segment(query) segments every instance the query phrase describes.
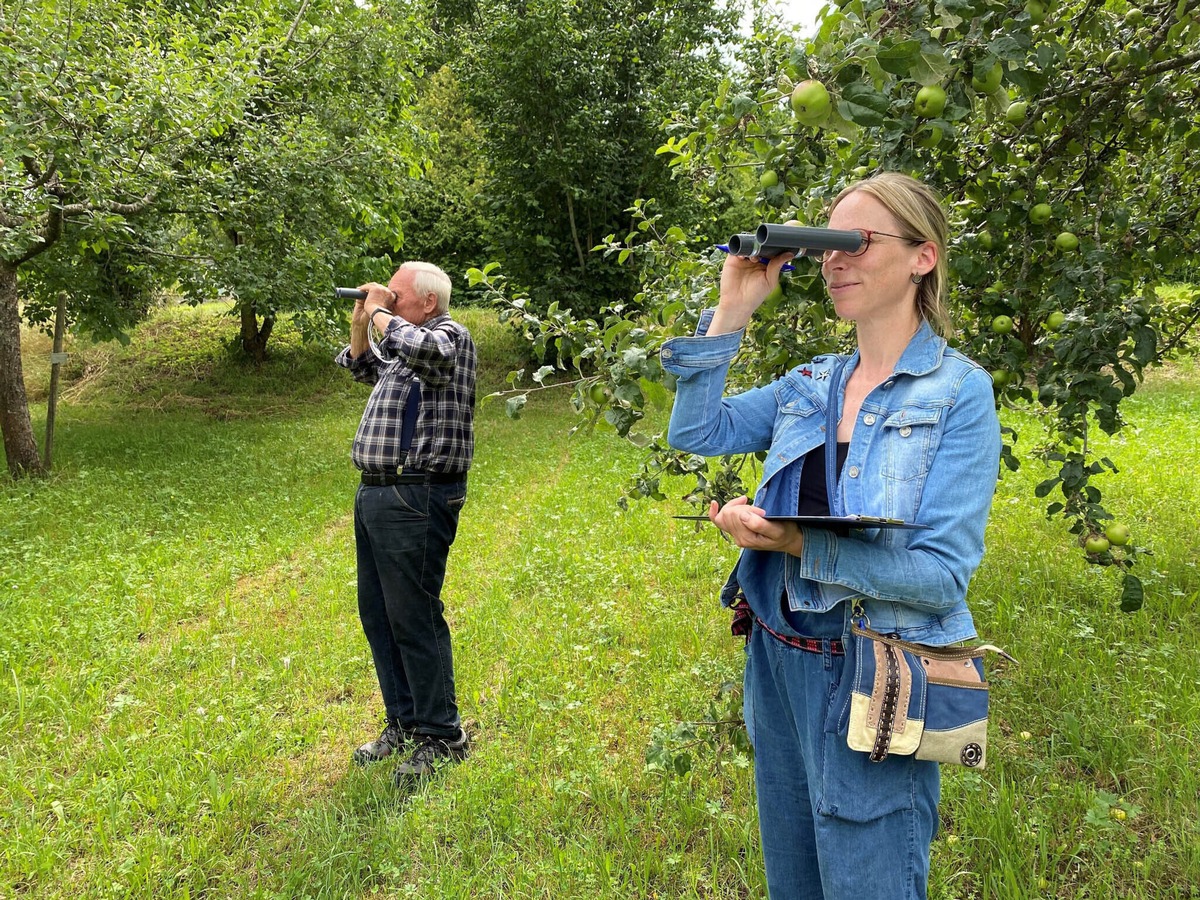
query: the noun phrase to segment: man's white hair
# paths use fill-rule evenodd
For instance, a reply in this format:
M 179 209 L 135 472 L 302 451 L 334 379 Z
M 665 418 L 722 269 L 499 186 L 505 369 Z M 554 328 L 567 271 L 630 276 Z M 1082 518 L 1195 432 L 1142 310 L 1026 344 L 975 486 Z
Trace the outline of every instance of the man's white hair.
M 442 269 L 430 263 L 418 261 L 404 262 L 402 268 L 407 268 L 413 272 L 412 286 L 414 293 L 423 298 L 431 292 L 437 296 L 437 311 L 440 315 L 448 310 L 452 286 L 450 278 Z

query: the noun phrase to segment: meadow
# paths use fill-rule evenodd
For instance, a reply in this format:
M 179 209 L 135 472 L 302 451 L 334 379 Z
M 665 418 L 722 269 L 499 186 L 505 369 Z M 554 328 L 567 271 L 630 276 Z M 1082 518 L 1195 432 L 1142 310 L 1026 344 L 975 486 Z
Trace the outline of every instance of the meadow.
M 74 346 L 58 416 L 54 473 L 48 480 L 0 484 L 0 898 L 765 898 L 750 763 L 731 724 L 743 651 L 715 597 L 735 552 L 710 529 L 680 522 L 682 481 L 666 503 L 616 504 L 641 452 L 608 433 L 574 434 L 564 393 L 534 396 L 518 422 L 491 403 L 478 411 L 477 456 L 444 596 L 454 634 L 460 705 L 474 737 L 473 757 L 414 792 L 397 792 L 387 766 L 354 767 L 349 752 L 381 727 L 375 676 L 356 616 L 351 502 L 357 479 L 347 453 L 366 395 L 320 348 L 305 347 L 281 325 L 270 362 L 260 370 L 233 361 L 226 347 L 235 321 L 213 309 L 165 309 L 140 330 L 130 348 Z M 1086 566 L 1062 523 L 1047 521 L 1032 489 L 1041 476 L 1035 462 L 1001 480 L 971 601 L 981 633 L 1020 661 L 993 667 L 993 722 L 987 771 L 944 769 L 942 827 L 933 850 L 932 898 L 1200 898 L 1200 586 L 1195 539 L 1200 530 L 1200 370 L 1185 362 L 1153 373 L 1127 408 L 1127 431 L 1099 445 L 1122 471 L 1104 484 L 1110 508 L 1154 554 L 1139 570 L 1148 591 L 1141 613 L 1119 613 L 1114 574 Z M 497 387 L 521 350 L 485 310 L 461 311 L 481 347 L 483 382 Z M 34 400 L 45 397 L 44 340 L 27 334 L 28 379 Z

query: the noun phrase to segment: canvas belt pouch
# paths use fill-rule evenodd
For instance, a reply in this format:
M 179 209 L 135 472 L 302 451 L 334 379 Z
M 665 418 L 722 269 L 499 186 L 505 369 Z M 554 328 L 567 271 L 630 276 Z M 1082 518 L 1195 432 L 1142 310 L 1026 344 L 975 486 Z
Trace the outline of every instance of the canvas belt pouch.
M 848 740 L 849 748 L 868 753 L 871 761 L 882 762 L 889 754 L 912 755 L 920 759 L 984 769 L 986 760 L 989 685 L 984 674 L 983 658 L 986 652 L 997 652 L 1011 660 L 1007 654 L 992 645 L 939 647 L 909 642 L 872 631 L 864 621 L 851 625 L 852 682 Z

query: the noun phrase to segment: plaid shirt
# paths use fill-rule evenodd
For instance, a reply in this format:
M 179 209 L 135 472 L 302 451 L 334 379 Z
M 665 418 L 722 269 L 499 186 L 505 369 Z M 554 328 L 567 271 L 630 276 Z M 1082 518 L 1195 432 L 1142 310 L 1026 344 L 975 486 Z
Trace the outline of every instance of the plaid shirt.
M 450 473 L 467 472 L 473 460 L 473 415 L 476 392 L 477 350 L 467 329 L 442 313 L 417 326 L 395 316 L 378 343 L 382 354 L 396 361 L 384 364 L 370 349 L 354 359 L 348 346 L 339 353 L 335 362 L 349 370 L 356 381 L 374 385 L 353 443 L 351 457 L 358 469 L 378 473 L 395 471 L 400 466 L 430 472 Z M 420 379 L 421 401 L 413 442 L 406 460 L 402 460 L 400 447 L 403 412 L 414 378 Z

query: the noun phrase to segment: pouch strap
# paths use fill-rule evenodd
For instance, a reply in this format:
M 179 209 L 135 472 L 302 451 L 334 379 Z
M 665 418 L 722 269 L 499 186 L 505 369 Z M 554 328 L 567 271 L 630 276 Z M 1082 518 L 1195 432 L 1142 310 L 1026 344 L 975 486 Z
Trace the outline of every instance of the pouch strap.
M 887 757 L 898 708 L 901 686 L 899 653 L 891 644 L 883 643 L 886 669 L 884 693 L 882 697 L 875 743 L 869 757 L 871 762 L 883 762 Z
M 851 624 L 851 633 L 881 643 L 885 646 L 942 659 L 966 659 L 980 656 L 985 652 L 993 652 L 1017 665 L 1018 661 L 1001 648 L 991 644 L 969 646 L 953 646 L 945 647 L 916 643 L 883 634 L 857 624 Z

